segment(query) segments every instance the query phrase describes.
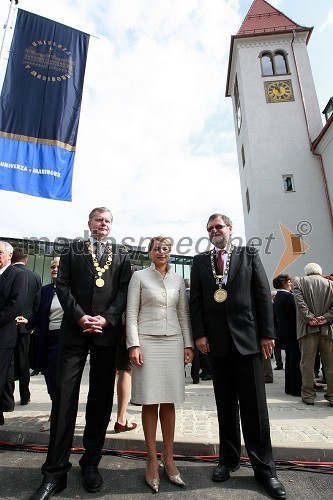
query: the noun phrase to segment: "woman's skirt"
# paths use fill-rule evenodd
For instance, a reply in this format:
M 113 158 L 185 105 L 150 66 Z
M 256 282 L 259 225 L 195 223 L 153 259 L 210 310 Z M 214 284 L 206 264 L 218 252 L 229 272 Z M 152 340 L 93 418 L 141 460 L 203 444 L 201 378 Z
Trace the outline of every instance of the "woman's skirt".
M 183 338 L 181 334 L 169 336 L 151 335 L 143 335 L 139 336 L 141 349 L 143 358 L 143 366 L 132 365 L 132 384 L 131 403 L 139 405 L 170 403 L 180 404 L 184 402 L 185 398 L 184 346 Z

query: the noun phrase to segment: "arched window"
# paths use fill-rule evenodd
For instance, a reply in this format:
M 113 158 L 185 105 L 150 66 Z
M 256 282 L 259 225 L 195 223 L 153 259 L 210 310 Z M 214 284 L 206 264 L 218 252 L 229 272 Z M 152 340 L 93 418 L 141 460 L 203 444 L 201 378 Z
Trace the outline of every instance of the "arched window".
M 281 50 L 274 51 L 276 52 L 265 51 L 260 54 L 262 76 L 268 76 L 275 75 L 288 74 L 289 70 L 287 56 L 285 52 Z
M 284 74 L 288 73 L 287 59 L 286 56 L 283 52 L 279 51 L 280 52 L 275 52 L 274 57 L 274 64 L 275 70 L 274 74 Z
M 272 53 L 263 53 L 261 56 L 261 63 L 262 75 L 266 75 L 265 76 L 274 74 L 273 69 Z

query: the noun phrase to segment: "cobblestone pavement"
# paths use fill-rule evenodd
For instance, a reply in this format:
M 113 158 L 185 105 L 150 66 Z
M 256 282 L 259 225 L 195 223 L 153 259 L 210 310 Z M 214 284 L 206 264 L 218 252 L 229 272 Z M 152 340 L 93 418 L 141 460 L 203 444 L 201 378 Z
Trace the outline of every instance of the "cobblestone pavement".
M 314 406 L 305 406 L 298 397 L 287 396 L 284 392 L 284 371 L 274 371 L 274 383 L 266 385 L 267 397 L 271 428 L 271 434 L 275 460 L 333 461 L 333 410 L 324 399 L 324 392 L 319 392 Z M 184 404 L 177 407 L 175 442 L 175 453 L 185 455 L 216 455 L 218 451 L 218 433 L 217 416 L 213 393 L 212 382 L 208 381 L 194 385 L 189 375 L 190 367 L 186 367 L 186 399 Z M 5 413 L 5 425 L 0 428 L 0 441 L 27 444 L 48 444 L 49 432 L 39 432 L 39 428 L 47 421 L 51 406 L 42 375 L 31 377 L 31 404 L 22 407 L 18 402 L 13 412 Z M 138 422 L 137 429 L 126 433 L 114 434 L 113 427 L 116 416 L 116 397 L 110 425 L 107 432 L 105 447 L 108 449 L 145 450 L 141 421 L 141 408 L 133 405 L 128 406 L 128 420 Z M 84 426 L 84 410 L 87 393 L 88 363 L 82 381 L 80 401 L 76 427 L 74 446 L 82 446 L 81 438 Z M 16 389 L 16 401 L 20 400 Z M 161 434 L 158 430 L 158 439 L 161 440 Z

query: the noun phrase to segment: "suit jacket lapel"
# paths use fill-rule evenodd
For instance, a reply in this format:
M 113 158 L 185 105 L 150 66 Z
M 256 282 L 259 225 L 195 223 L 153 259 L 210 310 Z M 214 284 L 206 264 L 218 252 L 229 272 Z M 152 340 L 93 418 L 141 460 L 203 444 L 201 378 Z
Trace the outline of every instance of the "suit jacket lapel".
M 83 255 L 88 265 L 95 274 L 95 267 L 93 264 L 92 257 L 88 249 L 88 243 L 90 246 L 90 241 L 85 241 L 84 247 L 83 250 Z
M 240 252 L 238 247 L 233 252 L 231 256 L 229 271 L 227 283 L 226 287 L 228 288 L 231 284 L 236 275 L 239 268 L 243 260 L 244 252 Z

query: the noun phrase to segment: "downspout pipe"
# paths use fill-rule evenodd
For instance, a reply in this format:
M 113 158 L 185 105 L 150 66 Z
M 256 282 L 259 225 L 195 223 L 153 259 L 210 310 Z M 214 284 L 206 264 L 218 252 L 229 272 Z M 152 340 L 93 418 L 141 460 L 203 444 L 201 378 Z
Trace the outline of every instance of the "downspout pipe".
M 295 30 L 293 30 L 293 35 L 291 45 L 296 71 L 298 82 L 302 100 L 304 116 L 305 118 L 306 126 L 310 148 L 310 150 L 314 156 L 316 156 L 319 160 L 320 167 L 324 188 L 325 195 L 327 203 L 328 211 L 331 224 L 331 228 L 333 233 L 333 214 L 332 205 L 330 200 L 327 182 L 325 171 L 323 163 L 322 155 L 314 152 L 313 144 L 310 133 L 304 97 L 301 84 L 300 79 L 297 62 L 294 49 Z

